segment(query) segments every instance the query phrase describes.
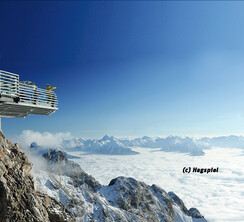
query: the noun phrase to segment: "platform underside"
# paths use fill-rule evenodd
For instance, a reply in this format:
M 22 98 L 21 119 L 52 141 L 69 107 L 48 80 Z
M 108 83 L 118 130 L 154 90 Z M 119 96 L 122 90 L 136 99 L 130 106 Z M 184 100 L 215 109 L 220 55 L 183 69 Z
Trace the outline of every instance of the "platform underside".
M 0 117 L 25 117 L 31 114 L 46 115 L 50 115 L 55 112 L 59 108 L 49 106 L 39 105 L 28 104 L 24 103 L 6 102 L 1 102 L 0 105 Z

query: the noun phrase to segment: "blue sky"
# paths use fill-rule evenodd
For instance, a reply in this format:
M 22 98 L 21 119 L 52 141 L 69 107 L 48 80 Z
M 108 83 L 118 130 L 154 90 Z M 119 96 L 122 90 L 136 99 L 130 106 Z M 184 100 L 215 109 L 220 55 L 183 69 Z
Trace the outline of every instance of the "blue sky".
M 45 132 L 70 132 L 77 137 L 100 137 L 106 134 L 123 137 L 127 136 L 188 135 L 244 134 L 244 30 L 244 2 L 214 2 L 206 1 L 198 2 L 134 1 L 116 2 L 54 1 L 42 1 L 4 2 L 0 1 L 0 69 L 20 74 L 21 80 L 31 80 L 44 89 L 47 83 L 59 87 L 56 91 L 60 102 L 59 111 L 50 116 L 31 116 L 19 119 L 2 119 L 2 128 L 6 135 L 20 134 L 23 129 Z

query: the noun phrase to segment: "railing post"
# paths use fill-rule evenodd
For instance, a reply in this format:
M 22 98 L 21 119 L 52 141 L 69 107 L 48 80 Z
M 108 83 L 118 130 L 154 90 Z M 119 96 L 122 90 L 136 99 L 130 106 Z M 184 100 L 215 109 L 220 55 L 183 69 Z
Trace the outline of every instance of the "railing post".
M 2 80 L 1 79 L 2 75 L 2 71 L 0 69 L 0 92 L 1 94 L 2 86 Z
M 17 76 L 17 92 L 16 93 L 19 98 L 19 76 Z

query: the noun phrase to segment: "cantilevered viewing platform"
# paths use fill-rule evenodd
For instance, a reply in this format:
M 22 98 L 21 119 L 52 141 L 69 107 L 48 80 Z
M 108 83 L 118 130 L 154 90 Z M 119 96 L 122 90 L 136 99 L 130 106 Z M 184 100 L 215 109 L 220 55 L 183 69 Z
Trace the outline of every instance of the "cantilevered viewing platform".
M 0 70 L 0 117 L 25 117 L 31 114 L 44 115 L 49 115 L 53 113 L 57 110 L 58 102 L 56 94 L 52 91 L 44 89 L 38 88 L 34 83 L 27 81 L 19 81 L 19 76 L 20 75 Z

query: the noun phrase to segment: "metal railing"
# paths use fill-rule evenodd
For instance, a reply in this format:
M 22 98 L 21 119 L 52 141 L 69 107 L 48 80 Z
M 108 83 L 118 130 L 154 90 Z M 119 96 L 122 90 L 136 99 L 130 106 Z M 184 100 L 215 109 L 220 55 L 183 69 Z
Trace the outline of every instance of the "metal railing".
M 19 75 L 4 71 L 0 70 L 0 91 L 1 95 L 11 96 L 12 97 L 18 97 L 19 85 Z
M 0 70 L 0 91 L 1 95 L 5 95 L 6 96 L 15 98 L 19 98 L 18 104 L 19 103 L 21 104 L 32 105 L 50 107 L 57 108 L 58 104 L 58 102 L 56 94 L 52 91 L 47 90 L 39 88 L 35 85 L 34 84 L 32 85 L 19 82 L 19 75 L 7 72 Z
M 23 103 L 35 105 L 53 107 L 57 107 L 58 103 L 56 94 L 52 91 L 41 89 L 34 85 L 30 85 L 21 83 L 19 83 L 19 93 L 20 103 Z

